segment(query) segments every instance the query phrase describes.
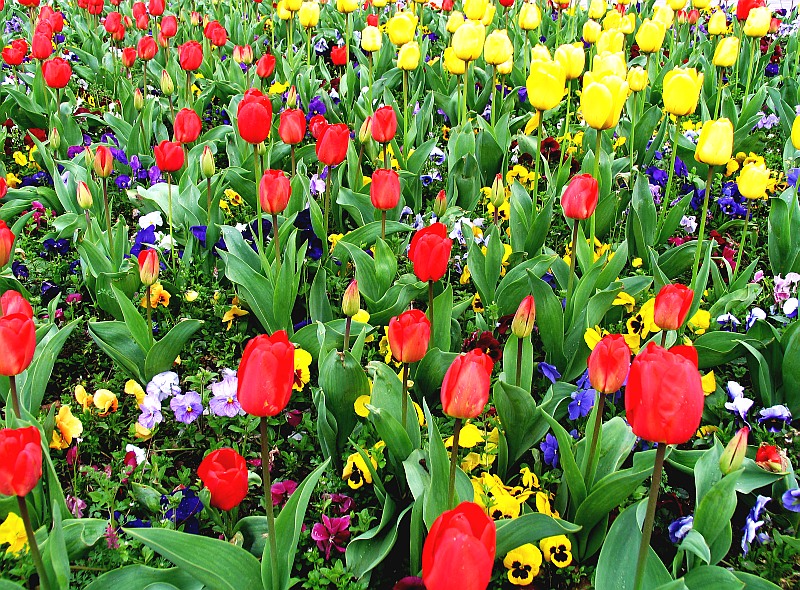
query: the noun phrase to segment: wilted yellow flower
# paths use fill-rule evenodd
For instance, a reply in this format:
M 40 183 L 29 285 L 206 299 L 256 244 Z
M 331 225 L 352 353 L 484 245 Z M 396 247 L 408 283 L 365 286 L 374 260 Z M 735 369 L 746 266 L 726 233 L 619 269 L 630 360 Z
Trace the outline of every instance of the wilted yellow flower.
M 50 448 L 63 450 L 70 446 L 74 438 L 80 436 L 83 431 L 83 426 L 80 420 L 72 414 L 71 410 L 69 405 L 61 405 L 55 421 L 55 428 L 53 432 Z
M 93 397 L 87 393 L 83 385 L 77 384 L 74 390 L 74 394 L 77 401 L 82 407 L 84 411 L 90 408 L 93 404 Z

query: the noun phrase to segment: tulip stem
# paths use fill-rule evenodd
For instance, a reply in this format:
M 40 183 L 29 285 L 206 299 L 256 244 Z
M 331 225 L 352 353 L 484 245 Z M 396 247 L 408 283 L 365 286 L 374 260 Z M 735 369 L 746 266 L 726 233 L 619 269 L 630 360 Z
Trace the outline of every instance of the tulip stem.
M 260 419 L 261 450 L 262 468 L 268 530 L 268 537 L 270 548 L 270 555 L 272 586 L 273 589 L 277 589 L 279 584 L 278 575 L 278 562 L 275 523 L 271 491 L 270 458 L 267 431 L 267 418 L 263 416 Z
M 713 166 L 709 166 L 704 197 L 702 212 L 698 236 L 698 239 L 693 267 L 692 278 L 691 285 L 695 292 L 704 290 L 705 285 L 700 286 L 695 283 L 699 268 L 699 264 L 707 216 L 709 199 L 711 191 L 713 178 Z
M 430 318 L 431 330 L 431 341 L 433 341 L 434 333 L 434 287 L 433 289 L 434 284 L 432 280 L 428 280 L 428 296 L 429 302 L 428 309 Z
M 350 315 L 346 319 L 343 347 L 343 352 L 348 352 L 349 348 L 349 342 L 351 330 L 352 318 Z
M 311 39 L 311 28 L 306 28 L 307 36 L 307 65 L 310 69 L 311 55 L 311 50 L 312 46 Z
M 404 106 L 403 109 L 403 123 L 404 127 L 403 144 L 404 157 L 407 157 L 408 151 L 408 145 L 407 147 L 408 138 L 408 70 L 403 70 L 402 86 Z
M 736 280 L 739 272 L 743 253 L 745 249 L 749 226 L 750 214 L 750 200 L 747 198 L 746 209 L 746 214 L 744 222 L 742 238 L 737 256 L 736 264 L 733 270 L 733 278 L 731 279 L 731 283 Z
M 258 152 L 257 145 L 253 143 L 254 171 L 254 176 L 257 214 L 258 236 L 259 247 L 258 250 L 259 257 L 262 258 L 262 264 L 264 264 L 264 244 L 263 235 L 262 212 L 262 208 L 260 202 L 260 193 L 259 186 L 260 172 L 259 168 L 260 160 Z
M 678 137 L 678 133 L 681 123 L 681 117 L 677 115 L 672 137 L 671 146 L 672 152 L 667 184 L 662 197 L 661 207 L 659 212 L 658 225 L 659 229 L 661 227 L 664 221 L 667 207 L 668 207 L 674 174 L 677 155 Z
M 573 220 L 573 226 L 570 257 L 570 266 L 569 270 L 567 291 L 565 303 L 565 311 L 569 311 L 569 305 L 574 284 L 575 271 L 577 254 L 576 254 L 578 234 L 579 224 L 579 220 Z
M 368 52 L 369 76 L 369 105 L 368 112 L 374 113 L 373 106 L 373 91 L 374 79 L 373 60 L 373 56 L 372 52 Z
M 386 222 L 387 212 L 383 209 L 381 212 L 381 239 L 385 241 L 385 232 Z
M 584 477 L 588 489 L 591 489 L 592 481 L 594 476 L 593 463 L 595 458 L 602 425 L 602 418 L 604 410 L 606 393 L 597 392 L 598 398 L 594 427 L 590 444 Z
M 496 106 L 497 92 L 497 67 L 493 65 L 492 92 L 491 117 L 491 122 L 492 128 L 494 128 L 496 119 L 496 112 L 497 104 Z
M 748 74 L 744 98 L 743 100 L 748 98 L 750 93 L 750 88 L 752 80 L 753 68 L 754 63 L 756 59 L 756 42 L 752 37 L 750 40 L 751 51 L 750 54 L 750 60 L 748 64 Z
M 46 571 L 35 536 L 26 502 L 24 496 L 17 496 L 20 515 L 23 521 L 26 534 L 32 558 L 39 577 L 39 586 L 41 590 L 48 590 L 50 586 Z
M 172 200 L 171 177 L 171 173 L 167 172 L 168 196 L 168 217 L 170 241 L 170 259 L 174 281 L 175 269 L 175 249 L 176 244 L 173 237 L 173 215 Z M 105 185 L 105 178 L 104 183 Z
M 142 93 L 145 98 L 147 97 L 147 81 L 146 83 L 147 75 L 147 61 L 143 61 L 143 78 Z
M 541 147 L 542 145 L 542 125 L 543 111 L 537 109 L 536 113 L 538 118 L 537 125 L 537 152 L 534 164 L 534 185 L 532 199 L 532 210 L 535 215 L 537 206 L 537 200 L 539 180 L 539 175 L 540 161 L 542 153 Z
M 724 68 L 720 68 L 718 72 L 718 84 L 717 86 L 718 90 L 715 104 L 714 115 L 715 121 L 719 115 L 719 110 L 721 102 L 721 97 L 723 90 L 723 84 Z
M 111 218 L 107 187 L 107 179 L 103 177 L 102 187 L 103 185 L 103 194 L 105 214 L 109 246 L 109 256 L 113 261 L 114 252 L 113 235 L 112 231 Z
M 467 118 L 467 88 L 469 69 L 469 64 L 467 64 L 465 68 L 463 87 L 463 109 L 461 119 L 461 124 L 462 130 L 465 125 Z
M 19 399 L 16 384 L 16 376 L 12 375 L 9 378 L 10 392 L 14 411 L 17 418 L 20 419 L 21 415 Z
M 600 168 L 600 164 L 602 148 L 602 130 L 598 129 L 596 132 L 596 140 L 594 160 L 593 176 L 597 182 L 599 192 L 601 187 Z M 595 234 L 595 214 L 593 212 L 589 219 L 589 228 L 590 234 L 589 239 L 590 249 L 594 252 Z M 573 249 L 575 246 L 573 238 Z
M 292 144 L 290 149 L 291 155 L 291 163 L 292 167 L 291 170 L 292 174 L 292 178 L 293 180 L 296 175 L 296 163 L 295 150 L 295 146 L 296 145 Z
M 152 316 L 151 293 L 151 285 L 148 285 L 146 291 L 146 314 L 148 326 L 149 340 L 152 348 L 154 342 Z
M 451 452 L 451 460 L 449 476 L 448 493 L 448 507 L 453 508 L 454 506 L 455 480 L 457 464 L 458 460 L 459 442 L 460 433 L 462 425 L 462 419 L 456 417 L 453 434 L 453 442 Z
M 658 443 L 656 454 L 653 474 L 648 501 L 646 515 L 643 525 L 642 535 L 637 562 L 637 566 L 634 586 L 634 590 L 640 590 L 644 577 L 646 561 L 648 554 L 654 521 L 656 505 L 660 486 L 662 471 L 666 450 L 666 445 L 662 443 Z
M 517 387 L 521 387 L 521 371 L 523 352 L 523 338 L 519 337 L 518 336 L 517 351 L 516 376 L 515 383 Z
M 324 200 L 324 233 L 327 237 L 328 234 L 329 224 L 330 194 L 330 187 L 332 183 L 333 179 L 333 171 L 332 167 L 329 167 L 328 176 L 326 179 L 325 195 Z
M 401 420 L 404 431 L 407 423 L 407 414 L 408 402 L 407 404 L 408 396 L 408 379 L 409 367 L 408 363 L 403 363 L 402 376 L 402 398 L 401 402 L 402 414 L 402 420 Z
M 273 212 L 272 216 L 274 243 L 275 260 L 276 262 L 277 272 L 280 273 L 281 267 L 281 255 L 279 241 L 279 231 L 277 214 Z
M 207 191 L 207 205 L 208 219 L 208 223 L 207 227 L 210 227 L 212 223 L 212 204 L 211 183 L 211 179 L 210 176 L 207 180 L 206 193 Z

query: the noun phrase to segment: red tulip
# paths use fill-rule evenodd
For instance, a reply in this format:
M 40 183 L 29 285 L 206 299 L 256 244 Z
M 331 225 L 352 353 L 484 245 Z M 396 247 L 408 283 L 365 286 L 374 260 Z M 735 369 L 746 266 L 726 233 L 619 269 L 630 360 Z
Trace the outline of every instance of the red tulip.
M 41 436 L 39 429 L 34 425 L 22 428 L 4 428 L 0 430 L 0 495 L 25 497 L 37 484 L 42 475 L 42 459 Z
M 0 307 L 1 313 L 0 317 L 15 314 L 22 314 L 31 319 L 33 319 L 33 311 L 30 304 L 19 292 L 12 290 L 8 290 L 0 298 Z
M 316 153 L 319 161 L 328 166 L 334 166 L 345 160 L 350 138 L 350 131 L 346 124 L 335 124 L 333 125 L 328 125 L 317 141 L 316 146 Z
M 330 55 L 333 65 L 338 66 L 342 66 L 346 65 L 347 61 L 347 47 L 344 45 L 340 46 L 332 47 Z
M 369 14 L 367 17 L 367 25 L 372 26 L 376 26 L 376 28 L 379 24 L 379 22 L 378 15 L 374 14 Z
M 34 59 L 45 60 L 52 54 L 53 50 L 52 41 L 50 37 L 41 33 L 34 33 L 31 49 L 31 54 Z
M 13 253 L 13 245 L 15 240 L 15 236 L 11 230 L 7 226 L 4 220 L 0 219 L 0 269 L 4 267 L 9 261 Z
M 690 358 L 689 351 L 682 349 L 691 347 L 674 347 L 670 350 L 666 350 L 651 342 L 634 360 L 631 366 L 625 393 L 625 404 L 628 421 L 635 435 L 646 440 L 663 444 L 681 444 L 691 439 L 699 426 L 704 404 L 704 395 L 697 365 L 697 355 L 694 351 L 694 363 Z
M 40 0 L 18 0 L 20 5 L 22 5 L 28 7 L 35 7 L 39 6 Z
M 147 12 L 147 8 L 143 2 L 139 1 L 133 3 L 132 10 L 132 14 L 135 19 Z
M 110 12 L 107 16 L 103 24 L 104 28 L 108 34 L 112 34 L 116 32 L 121 28 L 123 28 L 122 21 L 122 15 L 118 12 Z
M 663 286 L 655 298 L 654 315 L 654 323 L 663 330 L 676 330 L 682 326 L 686 320 L 691 306 L 694 295 L 693 290 L 683 285 L 677 284 L 668 284 Z
M 140 279 L 143 285 L 147 286 L 151 286 L 158 280 L 159 270 L 160 270 L 159 259 L 157 251 L 153 249 L 144 249 L 139 254 L 138 259 Z
M 281 112 L 278 132 L 280 137 L 283 142 L 289 145 L 294 145 L 300 143 L 305 135 L 306 129 L 306 119 L 301 109 L 287 109 Z
M 688 11 L 687 16 L 687 22 L 692 25 L 696 24 L 698 22 L 700 14 L 698 9 L 692 9 Z
M 503 7 L 508 8 L 512 7 L 514 3 L 514 0 L 499 0 L 499 2 Z
M 135 18 L 136 28 L 143 31 L 149 28 L 149 14 L 143 14 Z
M 631 352 L 623 336 L 618 334 L 604 336 L 592 351 L 587 361 L 590 383 L 595 390 L 601 393 L 614 393 L 620 389 L 628 376 L 631 363 Z
M 88 0 L 87 12 L 92 15 L 100 15 L 103 10 L 104 0 Z
M 415 274 L 420 281 L 439 281 L 447 271 L 452 247 L 452 241 L 447 235 L 447 230 L 444 224 L 437 222 L 416 232 L 411 241 L 408 254 L 409 259 L 413 262 Z
M 562 196 L 561 202 L 565 217 L 576 220 L 581 220 L 590 218 L 594 212 L 598 202 L 599 193 L 597 181 L 590 174 L 582 174 L 575 176 L 571 179 Z
M 309 122 L 309 130 L 312 136 L 315 140 L 319 140 L 322 135 L 329 125 L 324 116 L 319 114 L 312 117 Z
M 161 21 L 161 33 L 164 37 L 169 38 L 174 37 L 177 33 L 177 20 L 175 16 L 171 15 L 164 17 Z
M 9 47 L 2 48 L 2 57 L 5 63 L 10 66 L 17 66 L 21 64 L 27 54 L 28 48 L 27 42 L 23 39 L 17 39 L 12 41 Z
M 443 0 L 442 5 L 442 11 L 447 12 L 451 12 L 454 8 L 454 0 Z
M 456 357 L 446 373 L 441 387 L 441 399 L 444 413 L 449 416 L 457 418 L 468 419 L 477 417 L 483 410 L 488 401 L 493 360 L 480 349 L 474 349 Z
M 687 21 L 687 12 L 683 9 L 679 9 L 679 10 L 675 12 L 675 20 L 680 24 L 685 24 Z
M 271 76 L 274 71 L 276 64 L 276 59 L 274 55 L 270 54 L 264 54 L 256 63 L 256 74 L 261 78 L 267 78 Z
M 750 12 L 753 8 L 766 6 L 766 0 L 739 0 L 737 4 L 736 14 L 738 21 L 745 21 L 749 15 Z
M 455 509 L 443 512 L 434 522 L 424 544 L 422 558 L 422 574 L 425 587 L 429 590 L 485 590 L 490 583 L 496 549 L 496 528 L 494 522 L 479 505 L 471 502 L 462 502 Z
M 132 68 L 135 63 L 136 57 L 137 59 L 136 49 L 132 47 L 127 47 L 122 50 L 122 63 L 124 67 L 128 68 Z
M 221 510 L 227 511 L 239 505 L 246 496 L 248 491 L 248 473 L 246 461 L 238 452 L 230 448 L 222 448 L 208 454 L 198 467 L 198 476 L 211 494 L 211 505 Z
M 389 143 L 395 136 L 397 128 L 397 118 L 394 110 L 392 106 L 386 105 L 376 110 L 373 116 L 371 130 L 373 139 L 380 143 Z
M 384 211 L 393 209 L 398 205 L 401 194 L 401 190 L 398 173 L 391 169 L 378 168 L 373 173 L 370 188 L 370 198 L 374 208 Z
M 178 47 L 180 65 L 183 70 L 188 71 L 195 71 L 201 66 L 203 59 L 203 54 L 202 45 L 196 41 L 188 41 Z
M 525 338 L 532 333 L 534 325 L 536 312 L 535 301 L 532 295 L 527 295 L 521 302 L 512 321 L 511 328 L 513 334 L 519 338 Z
M 787 472 L 789 468 L 789 462 L 785 452 L 773 445 L 769 445 L 765 443 L 761 443 L 756 454 L 755 461 L 758 466 L 770 472 L 779 473 Z
M 4 177 L 0 176 L 0 199 L 4 198 L 6 196 L 8 189 L 7 181 Z
M 290 398 L 295 377 L 294 360 L 294 345 L 288 341 L 286 331 L 276 331 L 272 336 L 260 335 L 250 340 L 246 346 L 238 370 L 238 387 L 237 392 L 239 403 L 244 411 L 255 416 L 275 416 L 285 408 Z
M 265 171 L 262 177 L 259 187 L 259 199 L 262 209 L 269 214 L 277 214 L 283 212 L 287 207 L 291 193 L 291 187 L 289 179 L 282 170 L 274 170 L 270 169 Z
M 154 149 L 156 164 L 161 171 L 171 173 L 179 170 L 183 166 L 185 157 L 181 145 L 178 143 L 162 140 Z
M 183 144 L 193 142 L 197 140 L 202 129 L 202 123 L 198 115 L 194 110 L 187 108 L 183 108 L 176 114 L 173 128 L 175 141 Z
M 108 147 L 103 145 L 97 147 L 94 156 L 93 165 L 95 173 L 102 178 L 107 178 L 111 175 L 113 168 L 113 155 Z
M 0 317 L 0 375 L 13 376 L 22 373 L 30 364 L 34 354 L 36 343 L 35 327 L 33 321 L 24 313 L 16 313 Z
M 57 57 L 42 63 L 42 70 L 43 76 L 48 87 L 56 89 L 64 88 L 69 82 L 72 73 L 72 69 L 69 62 L 61 58 Z
M 137 54 L 139 58 L 145 61 L 148 61 L 154 58 L 158 51 L 158 47 L 156 42 L 152 36 L 143 36 L 139 41 L 137 45 Z
M 205 28 L 205 35 L 210 40 L 211 44 L 217 47 L 223 47 L 227 42 L 228 38 L 226 29 L 217 21 L 213 21 Z
M 411 363 L 419 361 L 425 356 L 428 349 L 430 339 L 431 325 L 425 314 L 421 310 L 413 309 L 404 312 L 390 320 L 387 333 L 389 344 L 393 356 L 398 362 Z
M 164 0 L 149 0 L 148 11 L 153 16 L 161 16 L 164 12 L 165 8 L 165 4 Z
M 269 135 L 272 118 L 272 105 L 269 99 L 256 89 L 249 89 L 245 94 L 237 109 L 237 125 L 242 139 L 251 144 L 258 144 L 264 141 Z

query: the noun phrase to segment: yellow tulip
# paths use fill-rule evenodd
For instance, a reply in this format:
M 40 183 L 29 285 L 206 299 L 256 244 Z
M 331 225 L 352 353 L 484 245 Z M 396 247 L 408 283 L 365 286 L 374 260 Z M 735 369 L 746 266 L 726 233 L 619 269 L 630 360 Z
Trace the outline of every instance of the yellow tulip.
M 607 31 L 612 30 L 618 29 L 620 25 L 622 17 L 618 11 L 614 10 L 609 10 L 603 19 L 602 23 L 603 25 L 603 29 Z
M 463 11 L 467 19 L 473 20 L 477 21 L 481 19 L 486 11 L 488 0 L 464 0 L 463 7 Z
M 653 17 L 653 20 L 660 22 L 664 25 L 665 29 L 669 29 L 672 25 L 674 21 L 675 12 L 667 4 L 656 6 Z
M 418 67 L 420 59 L 420 49 L 419 45 L 416 41 L 412 41 L 403 45 L 399 49 L 397 66 L 402 70 L 409 71 L 414 70 Z
M 648 72 L 640 66 L 635 66 L 629 70 L 627 77 L 627 81 L 631 91 L 636 92 L 640 92 L 648 85 L 649 81 Z
M 793 145 L 796 150 L 800 150 L 800 116 L 797 116 L 794 121 L 791 132 L 791 140 Z
M 451 47 L 447 47 L 444 52 L 444 68 L 452 75 L 463 75 L 466 70 L 466 62 L 458 58 L 453 48 Z
M 485 11 L 481 19 L 482 24 L 487 27 L 490 26 L 494 19 L 496 12 L 496 6 L 492 3 L 488 3 Z
M 741 195 L 748 199 L 753 199 L 766 198 L 766 190 L 769 179 L 770 172 L 764 163 L 758 163 L 752 162 L 744 165 L 739 175 L 737 183 Z
M 544 45 L 540 44 L 533 47 L 531 51 L 531 61 L 552 61 L 552 58 L 550 54 L 549 49 Z
M 588 10 L 588 14 L 591 19 L 597 20 L 603 17 L 607 10 L 607 5 L 605 0 L 591 0 Z
M 289 9 L 287 4 L 287 0 L 280 0 L 277 5 L 276 10 L 279 19 L 286 21 L 292 18 L 293 13 Z
M 555 49 L 554 60 L 563 66 L 567 80 L 577 79 L 583 72 L 585 65 L 585 55 L 582 43 L 575 44 L 564 44 Z
M 624 34 L 618 30 L 608 30 L 601 33 L 596 43 L 596 48 L 598 53 L 605 52 L 610 52 L 614 53 L 623 51 L 625 40 Z
M 362 31 L 361 42 L 361 46 L 364 51 L 371 53 L 380 50 L 382 43 L 382 34 L 378 28 L 374 26 L 368 26 Z
M 353 12 L 358 9 L 358 0 L 336 0 L 336 6 L 338 11 L 344 14 L 348 14 Z
M 715 121 L 707 121 L 702 127 L 696 148 L 695 155 L 695 159 L 699 162 L 709 165 L 721 166 L 726 165 L 731 158 L 732 154 L 734 130 L 731 121 L 725 118 L 722 118 Z
M 602 31 L 601 25 L 597 22 L 592 20 L 588 20 L 583 27 L 583 40 L 587 43 L 592 44 L 596 43 Z
M 692 0 L 692 7 L 701 10 L 707 9 L 710 6 L 711 2 L 710 0 Z
M 487 63 L 497 66 L 511 59 L 513 52 L 513 46 L 505 30 L 495 30 L 486 37 L 484 49 L 484 58 Z
M 744 34 L 750 37 L 764 37 L 769 31 L 772 16 L 770 8 L 765 6 L 754 8 L 750 11 L 744 26 Z
M 533 107 L 541 111 L 549 110 L 559 105 L 564 96 L 566 79 L 564 69 L 559 63 L 551 61 L 533 61 L 531 65 L 531 72 L 526 81 L 526 85 L 528 92 L 528 99 Z
M 711 16 L 709 20 L 708 27 L 709 34 L 715 36 L 721 35 L 726 33 L 728 28 L 727 19 L 725 13 L 721 10 L 716 10 Z
M 633 33 L 635 29 L 636 23 L 636 19 L 634 13 L 630 13 L 622 17 L 619 27 L 618 27 L 621 32 L 627 35 Z
M 511 73 L 513 69 L 513 58 L 506 61 L 496 66 L 497 68 L 497 73 L 503 75 L 507 75 Z
M 320 5 L 316 2 L 302 2 L 298 15 L 301 26 L 307 28 L 316 27 L 319 21 L 320 15 Z
M 718 67 L 731 67 L 736 63 L 739 51 L 739 38 L 731 36 L 723 38 L 718 44 L 713 57 L 713 64 Z
M 395 14 L 387 23 L 387 29 L 390 41 L 396 46 L 400 46 L 413 40 L 417 24 L 417 17 L 410 12 L 402 11 Z
M 388 0 L 372 0 L 372 5 L 378 8 L 382 8 L 386 6 L 388 4 Z
M 541 14 L 537 4 L 525 2 L 521 6 L 519 14 L 519 25 L 522 30 L 532 30 L 538 28 L 541 22 Z
M 286 3 L 288 9 L 292 12 L 298 12 L 302 4 L 302 0 L 287 0 Z
M 485 39 L 485 27 L 479 22 L 468 20 L 454 33 L 452 40 L 452 45 L 458 58 L 468 62 L 476 60 L 481 55 Z
M 677 11 L 683 9 L 686 5 L 686 0 L 667 0 L 668 5 L 673 11 Z
M 676 68 L 666 73 L 663 82 L 663 100 L 666 111 L 677 116 L 684 116 L 694 113 L 697 106 L 703 82 L 703 74 L 698 72 L 693 68 L 680 69 Z
M 465 21 L 464 15 L 459 11 L 453 11 L 450 15 L 447 22 L 446 27 L 447 31 L 452 34 L 462 25 Z
M 584 78 L 584 85 L 581 97 L 581 109 L 584 119 L 589 126 L 598 130 L 610 129 L 616 126 L 620 118 L 622 109 L 628 96 L 629 87 L 626 80 L 617 76 L 597 76 L 588 71 Z
M 653 53 L 659 51 L 664 41 L 666 30 L 663 23 L 645 18 L 636 34 L 635 38 L 641 52 L 646 53 Z
M 592 65 L 592 71 L 596 76 L 607 75 L 615 75 L 621 78 L 625 78 L 627 73 L 627 67 L 624 55 L 622 52 L 613 53 L 605 52 L 595 56 Z

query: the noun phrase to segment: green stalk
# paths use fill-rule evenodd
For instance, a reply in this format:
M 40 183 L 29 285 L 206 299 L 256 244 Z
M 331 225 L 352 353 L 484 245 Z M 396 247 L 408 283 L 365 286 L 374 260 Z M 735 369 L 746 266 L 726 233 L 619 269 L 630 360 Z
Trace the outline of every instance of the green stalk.
M 756 57 L 756 42 L 752 37 L 750 40 L 751 51 L 750 54 L 750 60 L 748 64 L 748 74 L 744 98 L 747 99 L 750 94 L 750 88 L 752 80 L 753 68 Z
M 494 128 L 496 119 L 496 111 L 497 107 L 496 103 L 497 95 L 497 67 L 493 65 L 493 70 L 492 85 L 493 83 L 492 92 L 491 120 L 492 129 Z
M 50 586 L 45 567 L 36 540 L 25 498 L 21 496 L 17 496 L 20 515 L 23 521 L 27 539 L 33 561 L 39 577 L 39 586 L 40 590 L 49 590 Z
M 713 166 L 709 166 L 701 218 L 698 236 L 698 239 L 693 267 L 691 285 L 696 293 L 699 287 L 702 292 L 706 285 L 699 286 L 694 284 L 698 273 L 700 259 L 708 209 L 709 198 L 711 191 L 713 176 Z
M 747 198 L 746 215 L 744 222 L 742 238 L 737 256 L 736 265 L 733 271 L 733 278 L 731 284 L 735 280 L 738 275 L 740 268 L 743 253 L 745 249 L 749 226 L 750 214 L 750 200 Z
M 151 296 L 151 287 L 152 286 L 148 285 L 146 291 L 146 312 L 147 320 L 149 331 L 149 340 L 152 348 L 154 342 L 153 331 L 152 315 Z
M 259 187 L 260 176 L 261 176 L 259 168 L 260 160 L 258 152 L 257 145 L 253 143 L 254 169 L 254 176 L 256 201 L 258 233 L 259 248 L 258 249 L 259 257 L 264 257 L 264 244 L 262 218 L 262 210 L 260 202 Z
M 271 493 L 271 478 L 269 466 L 269 452 L 267 438 L 267 417 L 260 417 L 261 451 L 262 466 L 268 530 L 268 539 L 270 547 L 270 555 L 272 586 L 273 590 L 279 588 L 278 571 L 278 560 L 275 521 Z
M 577 245 L 579 222 L 578 220 L 573 220 L 573 227 L 571 245 L 570 265 L 566 298 L 565 305 L 565 310 L 569 310 L 569 304 L 570 302 L 574 284 L 575 271 L 577 254 Z
M 462 423 L 462 418 L 456 418 L 455 421 L 453 436 L 453 443 L 451 451 L 451 458 L 448 489 L 448 499 L 447 506 L 451 509 L 454 507 L 453 502 L 454 502 L 455 482 L 457 464 L 458 460 L 459 440 Z
M 352 317 L 348 316 L 346 319 L 343 347 L 343 352 L 348 352 L 349 348 L 349 343 L 351 328 L 352 321 Z
M 114 253 L 114 247 L 111 220 L 111 215 L 108 196 L 107 185 L 107 179 L 103 177 L 102 187 L 103 185 L 103 194 L 106 224 L 109 246 L 109 256 L 113 261 Z
M 523 338 L 518 338 L 517 353 L 516 376 L 515 383 L 517 387 L 521 387 L 521 369 L 523 353 Z
M 174 280 L 175 270 L 175 256 L 176 244 L 173 237 L 173 212 L 172 201 L 171 178 L 171 173 L 167 172 L 168 192 L 168 217 L 170 241 L 170 255 L 171 267 Z
M 279 240 L 279 231 L 277 214 L 273 212 L 272 217 L 273 228 L 274 242 L 274 249 L 277 272 L 280 273 L 281 267 L 281 254 Z
M 404 106 L 403 107 L 403 125 L 404 127 L 403 144 L 404 157 L 407 157 L 408 151 L 407 140 L 408 142 L 408 74 L 408 70 L 403 70 L 402 86 Z
M 16 418 L 20 419 L 21 417 L 19 398 L 16 385 L 16 376 L 12 375 L 13 376 L 9 376 L 10 392 L 13 406 Z
M 539 173 L 541 156 L 542 134 L 542 127 L 543 111 L 537 109 L 538 122 L 537 123 L 537 152 L 534 163 L 534 185 L 532 198 L 533 204 L 532 210 L 535 214 L 537 207 L 537 203 L 539 180 Z
M 723 91 L 723 80 L 724 68 L 720 68 L 717 73 L 718 77 L 718 91 L 715 103 L 714 116 L 715 121 L 719 116 L 719 111 L 721 100 L 721 95 Z
M 408 363 L 403 363 L 402 376 L 402 398 L 401 402 L 402 412 L 402 424 L 404 431 L 407 423 L 408 391 L 408 379 L 409 367 Z
M 637 566 L 634 586 L 634 590 L 641 590 L 652 532 L 658 495 L 666 449 L 666 444 L 658 443 L 653 475 L 649 495 L 646 516 L 643 525 L 642 535 L 639 552 L 637 560 Z
M 670 167 L 667 184 L 664 192 L 662 196 L 662 201 L 658 219 L 658 229 L 662 226 L 665 218 L 666 210 L 669 205 L 669 202 L 674 174 L 676 160 L 677 156 L 678 138 L 678 133 L 681 123 L 681 116 L 676 117 L 676 122 L 672 138 L 672 151 Z
M 593 176 L 597 182 L 599 192 L 601 185 L 601 179 L 599 174 L 600 170 L 600 163 L 602 147 L 602 130 L 597 129 L 596 134 L 595 157 L 594 163 Z M 594 252 L 595 236 L 595 227 L 596 221 L 594 211 L 589 219 L 589 229 L 590 233 L 589 240 L 590 249 Z
M 431 279 L 428 282 L 428 295 L 429 303 L 428 308 L 430 317 L 431 331 L 431 341 L 435 340 L 434 339 L 434 283 Z
M 326 179 L 326 184 L 324 202 L 324 224 L 325 236 L 328 236 L 329 222 L 330 196 L 330 187 L 332 183 L 333 179 L 333 171 L 332 167 L 329 167 L 328 177 Z
M 596 454 L 599 435 L 602 425 L 602 419 L 605 403 L 606 394 L 601 392 L 597 392 L 598 398 L 597 403 L 598 405 L 595 420 L 594 428 L 590 445 L 584 478 L 588 489 L 591 489 L 592 481 L 594 475 L 591 471 L 593 462 Z

